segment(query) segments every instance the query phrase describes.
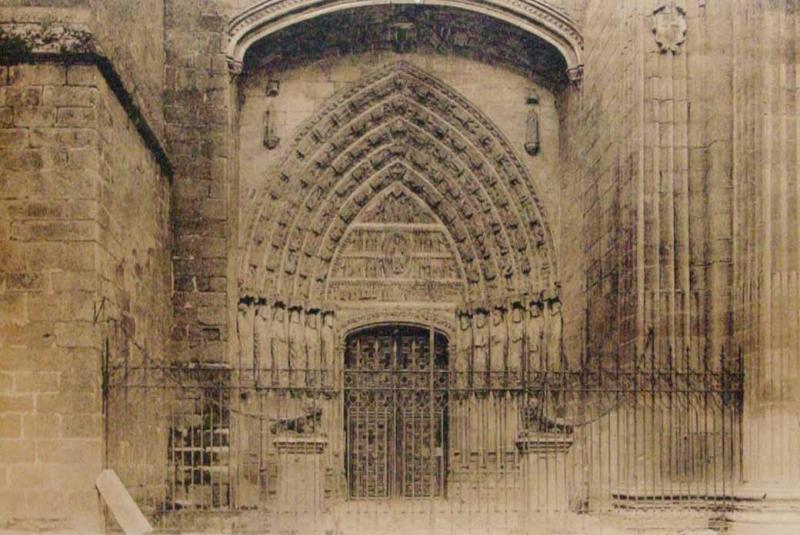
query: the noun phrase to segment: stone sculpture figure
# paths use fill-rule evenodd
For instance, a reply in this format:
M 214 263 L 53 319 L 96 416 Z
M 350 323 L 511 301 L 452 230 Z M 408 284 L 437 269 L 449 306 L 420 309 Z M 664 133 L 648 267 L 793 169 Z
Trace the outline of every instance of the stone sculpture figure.
M 454 370 L 456 373 L 456 384 L 461 388 L 466 388 L 468 385 L 467 377 L 468 373 L 472 368 L 473 344 L 472 321 L 470 310 L 459 310 L 459 326 L 457 346 L 457 353 L 454 365 Z
M 294 371 L 306 369 L 307 365 L 305 361 L 304 340 L 304 325 L 302 319 L 302 313 L 300 307 L 296 305 L 289 308 L 289 327 L 288 332 L 289 340 L 288 363 L 290 382 L 290 386 L 294 386 L 298 378 Z
M 530 372 L 541 372 L 546 368 L 542 358 L 543 320 L 541 304 L 537 298 L 529 303 L 528 314 L 527 353 L 527 368 Z
M 269 334 L 269 344 L 271 356 L 271 365 L 273 374 L 272 383 L 276 386 L 285 386 L 289 367 L 289 350 L 287 334 L 287 328 L 285 320 L 285 311 L 283 303 L 274 303 L 272 310 L 272 319 Z
M 489 352 L 489 330 L 486 311 L 480 309 L 475 312 L 475 318 L 473 335 L 474 337 L 473 348 L 473 383 L 477 389 L 487 389 L 487 377 L 486 373 L 488 368 Z
M 332 310 L 326 310 L 322 312 L 322 321 L 320 337 L 320 368 L 322 371 L 322 381 L 324 386 L 330 386 L 330 377 L 335 377 L 335 345 L 334 322 L 334 314 Z
M 517 382 L 521 375 L 521 370 L 524 362 L 526 321 L 525 323 L 524 310 L 521 303 L 513 303 L 511 310 L 510 335 L 510 342 L 507 360 L 507 369 L 510 381 Z
M 266 303 L 261 303 L 255 306 L 253 332 L 254 344 L 254 356 L 252 369 L 253 377 L 257 384 L 261 385 L 267 378 L 266 373 L 272 366 L 272 361 L 270 353 L 270 306 Z
M 308 370 L 306 376 L 306 385 L 316 387 L 320 385 L 320 342 L 319 315 L 317 310 L 309 310 L 305 316 L 305 330 L 304 334 L 305 340 L 305 356 L 306 366 Z
M 243 376 L 242 380 L 246 382 L 253 380 L 252 374 L 254 369 L 254 363 L 255 359 L 254 352 L 255 341 L 254 324 L 255 309 L 251 304 L 244 302 L 240 302 L 238 306 L 237 323 L 237 331 L 239 342 L 239 367 Z
M 489 370 L 493 379 L 492 384 L 493 387 L 500 386 L 503 376 L 501 372 L 505 370 L 508 347 L 508 327 L 506 321 L 505 306 L 497 304 L 491 314 L 492 322 L 490 329 L 491 345 Z
M 557 298 L 548 302 L 547 308 L 546 325 L 546 340 L 547 366 L 548 372 L 559 372 L 564 371 L 563 361 L 563 357 L 561 349 L 562 327 L 561 304 Z

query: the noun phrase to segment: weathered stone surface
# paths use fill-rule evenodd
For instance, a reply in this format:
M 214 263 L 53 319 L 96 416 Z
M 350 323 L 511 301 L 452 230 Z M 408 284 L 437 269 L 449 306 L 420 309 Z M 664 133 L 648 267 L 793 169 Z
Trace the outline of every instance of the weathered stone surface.
M 565 73 L 565 59 L 546 40 L 471 9 L 367 2 L 354 8 L 294 19 L 237 59 L 225 56 L 237 27 L 258 28 L 258 18 L 298 3 L 239 0 L 13 0 L 0 3 L 0 46 L 24 45 L 17 65 L 0 65 L 0 529 L 73 530 L 100 524 L 93 482 L 105 451 L 126 484 L 140 490 L 142 502 L 164 505 L 168 414 L 154 387 L 131 394 L 140 366 L 202 363 L 251 376 L 242 398 L 264 396 L 261 372 L 284 360 L 292 372 L 328 354 L 335 400 L 346 333 L 377 321 L 435 325 L 451 340 L 453 371 L 541 369 L 575 383 L 534 383 L 530 391 L 579 389 L 583 397 L 518 408 L 511 378 L 485 380 L 496 393 L 468 406 L 477 383 L 454 376 L 450 430 L 482 430 L 451 440 L 452 501 L 469 511 L 473 492 L 497 493 L 504 483 L 527 492 L 525 512 L 538 509 L 535 498 L 558 500 L 586 531 L 645 529 L 636 514 L 579 520 L 594 508 L 636 508 L 640 502 L 691 500 L 721 470 L 729 498 L 732 483 L 778 481 L 790 487 L 800 481 L 798 410 L 799 237 L 796 12 L 791 1 L 608 2 L 604 0 L 484 2 L 486 11 L 501 6 L 552 14 L 547 27 L 569 14 L 578 21 L 583 62 Z M 516 463 L 488 440 L 509 436 L 488 414 L 470 422 L 485 406 L 507 417 L 502 425 L 531 418 L 547 432 L 576 428 L 568 461 L 538 457 Z M 324 412 L 331 430 L 324 458 L 332 482 L 342 472 L 344 415 L 332 403 Z M 311 372 L 293 389 L 246 408 L 271 418 L 303 397 L 319 396 Z M 276 498 L 268 482 L 276 462 L 260 449 L 257 470 L 244 502 Z M 161 172 L 143 123 L 164 143 L 176 174 L 171 185 Z M 125 379 L 110 388 L 107 410 L 123 419 L 102 421 L 104 359 Z M 402 62 L 406 73 L 382 87 L 369 77 Z M 341 495 L 336 483 L 325 483 L 315 499 L 330 507 Z M 714 519 L 702 515 L 682 520 L 685 530 L 706 529 Z M 564 488 L 550 489 L 553 466 L 565 473 Z M 677 516 L 650 517 L 657 527 L 674 525 Z M 711 415 L 710 431 L 689 421 Z M 232 458 L 247 450 L 231 444 Z
M 0 462 L 7 471 L 4 483 L 20 490 L 22 501 L 10 509 L 5 508 L 0 526 L 93 531 L 99 518 L 93 482 L 102 464 L 101 350 L 110 336 L 119 336 L 113 326 L 121 313 L 140 318 L 136 344 L 160 356 L 168 322 L 167 268 L 168 202 L 167 185 L 157 163 L 95 65 L 59 66 L 45 65 L 16 65 L 3 74 L 9 85 L 0 137 L 3 152 L 0 201 L 0 250 L 4 252 L 0 266 L 0 358 L 3 377 L 0 392 Z

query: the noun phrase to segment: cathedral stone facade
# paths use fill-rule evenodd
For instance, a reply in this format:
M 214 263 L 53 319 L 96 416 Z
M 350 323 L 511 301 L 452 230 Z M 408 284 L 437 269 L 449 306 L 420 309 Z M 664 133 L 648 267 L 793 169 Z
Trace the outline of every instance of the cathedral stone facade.
M 103 470 L 113 470 L 155 531 L 348 535 L 374 533 L 795 533 L 800 527 L 800 209 L 797 6 L 793 0 L 358 0 L 0 0 L 0 531 L 117 531 L 125 521 L 95 483 Z

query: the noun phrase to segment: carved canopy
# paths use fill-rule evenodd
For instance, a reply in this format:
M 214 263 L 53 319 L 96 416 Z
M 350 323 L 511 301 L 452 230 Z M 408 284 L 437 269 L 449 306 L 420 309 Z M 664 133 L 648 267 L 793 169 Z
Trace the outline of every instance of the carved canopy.
M 489 120 L 450 87 L 408 63 L 400 62 L 379 70 L 336 96 L 300 129 L 277 172 L 256 193 L 247 220 L 241 282 L 243 295 L 277 297 L 287 301 L 419 301 L 492 303 L 525 292 L 533 293 L 554 288 L 557 276 L 551 237 L 532 180 L 504 137 Z

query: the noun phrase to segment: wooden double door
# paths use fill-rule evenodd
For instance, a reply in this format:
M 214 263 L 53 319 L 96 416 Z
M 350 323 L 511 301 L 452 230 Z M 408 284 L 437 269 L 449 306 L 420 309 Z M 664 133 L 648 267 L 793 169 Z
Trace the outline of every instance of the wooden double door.
M 440 333 L 423 327 L 407 325 L 386 325 L 358 331 L 347 337 L 346 345 L 344 386 L 346 453 L 345 457 L 349 497 L 353 499 L 370 498 L 393 498 L 444 497 L 446 493 L 447 454 L 448 346 L 446 337 Z

